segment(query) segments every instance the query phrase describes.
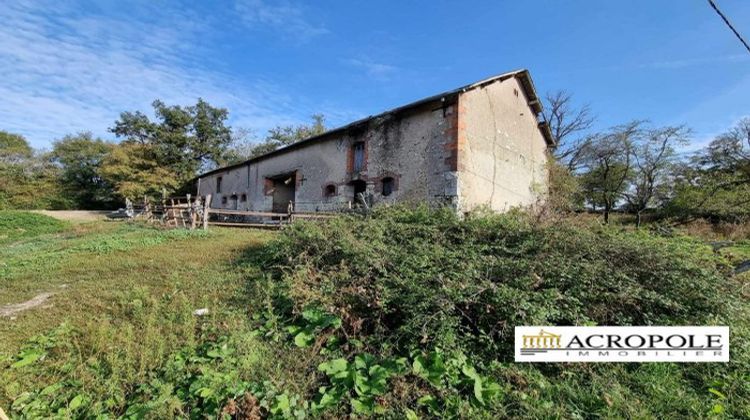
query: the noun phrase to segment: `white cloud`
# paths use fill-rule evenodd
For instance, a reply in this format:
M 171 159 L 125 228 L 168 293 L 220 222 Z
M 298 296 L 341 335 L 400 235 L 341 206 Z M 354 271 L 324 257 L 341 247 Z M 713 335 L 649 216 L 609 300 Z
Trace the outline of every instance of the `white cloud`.
M 122 111 L 131 110 L 151 111 L 150 103 L 158 98 L 169 104 L 191 104 L 200 96 L 214 105 L 229 108 L 232 125 L 250 127 L 262 130 L 276 124 L 297 121 L 316 111 L 305 98 L 293 97 L 272 81 L 261 79 L 245 80 L 217 71 L 206 57 L 207 46 L 202 43 L 206 29 L 187 11 L 166 7 L 164 3 L 150 8 L 144 18 L 101 16 L 69 8 L 65 2 L 9 2 L 0 7 L 0 75 L 0 129 L 24 134 L 35 147 L 47 147 L 52 140 L 72 132 L 90 129 L 97 135 L 113 138 L 106 132 Z
M 244 23 L 251 28 L 258 28 L 262 26 L 273 28 L 301 41 L 306 41 L 313 37 L 329 33 L 323 24 L 311 22 L 302 6 L 285 0 L 238 0 L 234 5 Z
M 364 70 L 367 75 L 378 78 L 386 78 L 398 70 L 399 69 L 395 66 L 377 62 L 368 59 L 350 58 L 343 60 L 345 63 Z

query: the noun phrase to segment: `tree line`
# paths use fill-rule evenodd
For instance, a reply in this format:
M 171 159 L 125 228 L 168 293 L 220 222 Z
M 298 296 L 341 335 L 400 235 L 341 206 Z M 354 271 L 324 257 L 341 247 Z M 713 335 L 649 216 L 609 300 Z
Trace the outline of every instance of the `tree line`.
M 643 214 L 648 213 L 655 217 L 682 220 L 704 218 L 714 221 L 744 222 L 750 215 L 750 118 L 743 118 L 727 131 L 717 136 L 704 148 L 687 155 L 679 152 L 692 141 L 692 131 L 685 125 L 655 126 L 647 121 L 630 121 L 602 131 L 592 131 L 594 118 L 589 106 L 575 107 L 570 93 L 559 91 L 547 95 L 544 113 L 557 146 L 553 153 L 555 162 L 551 170 L 551 205 L 562 211 L 589 211 L 601 213 L 604 222 L 608 224 L 612 211 L 619 211 L 635 215 L 636 223 L 640 227 Z
M 113 142 L 98 138 L 89 132 L 67 135 L 53 142 L 51 150 L 34 150 L 23 136 L 0 130 L 0 209 L 109 209 L 121 206 L 125 198 L 135 199 L 145 196 L 161 196 L 162 192 L 175 193 L 190 192 L 193 178 L 203 171 L 249 159 L 325 131 L 325 118 L 321 115 L 314 115 L 310 124 L 278 126 L 271 129 L 263 139 L 256 139 L 251 131 L 244 129 L 233 130 L 227 123 L 228 111 L 223 108 L 214 107 L 200 98 L 194 106 L 165 105 L 160 99 L 153 102 L 154 119 L 139 111 L 122 113 L 109 130 L 121 141 Z

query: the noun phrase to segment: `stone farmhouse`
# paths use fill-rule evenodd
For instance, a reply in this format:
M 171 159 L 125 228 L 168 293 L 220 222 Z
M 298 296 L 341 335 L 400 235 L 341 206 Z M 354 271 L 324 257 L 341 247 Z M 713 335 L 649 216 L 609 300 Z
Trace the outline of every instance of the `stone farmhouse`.
M 533 204 L 544 198 L 548 179 L 548 150 L 554 143 L 547 123 L 541 119 L 542 106 L 527 69 L 502 74 L 453 90 L 435 95 L 352 123 L 241 163 L 213 170 L 197 177 L 198 195 L 212 195 L 211 208 L 286 213 L 291 205 L 296 212 L 318 212 L 342 210 L 365 203 L 369 206 L 403 202 L 425 202 L 435 205 L 447 205 L 461 213 L 481 206 L 497 211 Z

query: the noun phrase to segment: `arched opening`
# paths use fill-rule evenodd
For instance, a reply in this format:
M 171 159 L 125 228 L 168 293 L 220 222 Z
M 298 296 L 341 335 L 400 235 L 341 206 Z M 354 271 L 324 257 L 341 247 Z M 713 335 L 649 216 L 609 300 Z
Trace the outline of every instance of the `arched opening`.
M 395 188 L 395 182 L 394 178 L 390 177 L 386 177 L 382 179 L 382 190 L 381 192 L 383 196 L 390 196 L 393 192 Z
M 327 197 L 332 197 L 336 195 L 336 186 L 333 184 L 329 184 L 324 187 L 324 196 Z

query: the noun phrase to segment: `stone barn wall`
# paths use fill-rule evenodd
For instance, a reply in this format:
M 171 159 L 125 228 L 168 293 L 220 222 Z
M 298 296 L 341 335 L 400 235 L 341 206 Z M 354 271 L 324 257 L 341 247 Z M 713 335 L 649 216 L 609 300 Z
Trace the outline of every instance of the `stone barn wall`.
M 528 72 L 521 70 L 500 75 L 407 105 L 377 116 L 368 118 L 240 164 L 210 172 L 200 177 L 198 191 L 200 195 L 212 194 L 212 207 L 256 211 L 285 211 L 292 199 L 298 212 L 332 211 L 348 208 L 359 191 L 365 193 L 372 204 L 403 202 L 424 202 L 451 206 L 458 211 L 470 211 L 480 206 L 497 211 L 532 205 L 544 198 L 547 187 L 547 148 L 552 142 L 548 127 L 537 120 L 541 107 Z M 216 188 L 221 177 L 221 192 Z
M 457 176 L 455 169 L 456 105 L 443 102 L 432 102 L 413 109 L 383 115 L 342 130 L 334 130 L 331 134 L 255 160 L 201 177 L 198 189 L 200 195 L 212 194 L 212 207 L 256 211 L 272 211 L 274 190 L 274 182 L 283 182 L 293 177 L 295 210 L 305 212 L 326 211 L 347 208 L 349 202 L 354 200 L 355 182 L 362 182 L 373 204 L 416 201 L 455 204 L 457 200 Z M 359 172 L 354 169 L 353 147 L 358 142 L 365 143 L 364 164 Z M 390 194 L 384 195 L 383 181 L 390 182 Z M 221 176 L 221 192 L 217 192 L 217 180 Z

